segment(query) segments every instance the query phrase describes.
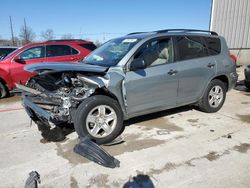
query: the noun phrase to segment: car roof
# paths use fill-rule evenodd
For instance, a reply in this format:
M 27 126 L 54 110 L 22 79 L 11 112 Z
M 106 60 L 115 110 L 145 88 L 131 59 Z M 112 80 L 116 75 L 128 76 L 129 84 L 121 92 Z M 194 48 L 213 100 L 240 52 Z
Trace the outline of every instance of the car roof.
M 32 43 L 25 45 L 25 47 L 32 46 L 42 45 L 53 44 L 66 44 L 64 45 L 71 44 L 77 44 L 82 43 L 80 44 L 85 43 L 85 44 L 89 43 L 93 43 L 93 42 L 85 40 L 79 39 L 62 39 L 58 40 L 50 40 L 42 42 Z

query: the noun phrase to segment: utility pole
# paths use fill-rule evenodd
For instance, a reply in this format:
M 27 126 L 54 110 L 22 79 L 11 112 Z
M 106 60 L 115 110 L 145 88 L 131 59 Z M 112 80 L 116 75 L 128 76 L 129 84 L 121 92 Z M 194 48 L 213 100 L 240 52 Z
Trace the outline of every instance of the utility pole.
M 28 41 L 27 30 L 26 21 L 24 17 L 24 25 L 25 39 L 25 43 L 29 42 Z
M 15 45 L 14 36 L 13 32 L 12 21 L 11 16 L 9 16 L 10 22 L 11 33 L 12 41 L 12 45 Z

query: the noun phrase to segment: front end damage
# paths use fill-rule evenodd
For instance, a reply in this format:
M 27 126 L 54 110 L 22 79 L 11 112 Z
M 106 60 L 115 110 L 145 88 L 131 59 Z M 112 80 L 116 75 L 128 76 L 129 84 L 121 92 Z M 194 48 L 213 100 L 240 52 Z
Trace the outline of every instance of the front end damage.
M 22 91 L 23 105 L 27 113 L 30 117 L 38 126 L 38 128 L 41 132 L 43 137 L 48 141 L 60 141 L 65 139 L 66 134 L 73 131 L 67 131 L 69 127 L 73 128 L 73 125 L 76 114 L 77 107 L 81 104 L 81 102 L 101 89 L 105 89 L 109 81 L 109 80 L 105 78 L 105 71 L 94 72 L 92 71 L 57 71 L 45 70 L 40 72 L 37 76 L 32 77 L 25 86 L 18 84 L 15 86 Z M 75 152 L 103 166 L 113 168 L 119 166 L 119 161 L 107 153 L 99 146 L 87 138 L 80 138 L 80 143 L 75 148 Z
M 43 72 L 43 73 L 32 78 L 27 82 L 26 86 L 21 85 L 17 84 L 18 89 L 22 90 L 23 100 L 23 104 L 27 112 L 33 121 L 38 122 L 46 122 L 50 124 L 57 126 L 61 124 L 72 124 L 74 121 L 75 112 L 79 104 L 85 99 L 94 93 L 99 89 L 105 86 L 105 82 L 104 78 L 99 77 L 90 73 L 85 73 L 84 75 L 80 73 L 64 72 Z

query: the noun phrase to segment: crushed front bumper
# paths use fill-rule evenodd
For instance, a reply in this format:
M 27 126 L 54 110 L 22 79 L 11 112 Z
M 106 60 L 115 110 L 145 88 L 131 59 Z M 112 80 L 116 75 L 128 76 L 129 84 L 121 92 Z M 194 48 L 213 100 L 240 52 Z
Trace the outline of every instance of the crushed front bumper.
M 23 98 L 23 105 L 26 111 L 30 117 L 30 118 L 34 120 L 34 119 L 38 117 L 37 116 L 47 120 L 50 121 L 53 119 L 54 119 L 54 115 L 50 112 L 46 111 L 38 106 L 38 105 L 34 103 L 29 99 L 27 98 Z

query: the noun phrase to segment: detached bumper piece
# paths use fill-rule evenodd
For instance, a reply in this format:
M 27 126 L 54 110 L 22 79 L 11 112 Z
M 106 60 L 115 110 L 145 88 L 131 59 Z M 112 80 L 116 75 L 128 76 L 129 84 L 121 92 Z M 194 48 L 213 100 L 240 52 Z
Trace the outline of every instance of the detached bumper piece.
M 96 163 L 105 167 L 112 168 L 119 167 L 120 165 L 120 161 L 116 159 L 112 156 L 108 154 L 105 150 L 92 141 L 87 137 L 80 139 L 80 143 L 75 146 L 74 148 L 74 152 Z
M 31 112 L 33 111 L 38 115 L 41 117 L 42 117 L 49 121 L 52 119 L 53 119 L 53 114 L 49 112 L 48 112 L 41 108 L 37 105 L 27 98 L 24 98 L 23 100 L 23 104 L 27 112 L 31 118 L 35 115 Z M 31 109 L 32 111 L 29 110 Z

